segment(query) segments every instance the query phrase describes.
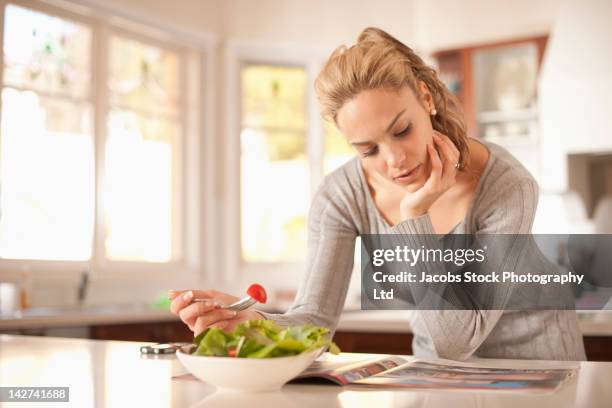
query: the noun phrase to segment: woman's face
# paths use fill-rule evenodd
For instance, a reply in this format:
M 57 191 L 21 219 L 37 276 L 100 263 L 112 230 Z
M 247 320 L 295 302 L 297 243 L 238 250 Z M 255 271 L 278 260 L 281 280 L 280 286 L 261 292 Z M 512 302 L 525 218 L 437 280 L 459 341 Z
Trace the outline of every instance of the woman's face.
M 422 83 L 423 101 L 419 100 L 412 90 L 406 85 L 398 91 L 379 89 L 362 91 L 354 98 L 342 106 L 337 115 L 337 125 L 350 144 L 354 146 L 360 156 L 364 170 L 370 175 L 376 178 L 383 177 L 410 192 L 414 192 L 424 185 L 429 176 L 431 168 L 426 144 L 432 144 L 433 129 L 431 123 L 429 109 L 434 108 L 431 102 L 431 95 Z

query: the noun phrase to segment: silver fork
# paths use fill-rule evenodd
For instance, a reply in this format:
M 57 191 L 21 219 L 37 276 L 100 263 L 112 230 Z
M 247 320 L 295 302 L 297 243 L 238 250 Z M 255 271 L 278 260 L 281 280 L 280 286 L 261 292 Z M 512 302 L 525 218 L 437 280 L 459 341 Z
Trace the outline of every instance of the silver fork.
M 250 296 L 247 296 L 229 305 L 219 305 L 219 309 L 225 309 L 237 311 L 241 311 L 246 309 L 258 302 Z M 210 299 L 202 298 L 196 298 L 192 301 L 197 302 L 210 302 Z

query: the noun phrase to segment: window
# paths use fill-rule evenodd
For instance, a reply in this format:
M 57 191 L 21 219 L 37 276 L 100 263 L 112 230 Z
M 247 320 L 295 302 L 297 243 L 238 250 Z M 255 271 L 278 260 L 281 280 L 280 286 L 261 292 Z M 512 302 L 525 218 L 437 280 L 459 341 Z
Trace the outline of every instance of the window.
M 262 65 L 245 65 L 241 71 L 242 120 L 240 136 L 241 147 L 240 176 L 242 257 L 247 262 L 265 262 L 294 261 L 302 259 L 306 243 L 305 222 L 309 198 L 309 169 L 306 145 L 306 72 L 304 68 Z
M 107 135 L 104 154 L 105 167 L 104 202 L 104 250 L 110 260 L 162 262 L 168 262 L 179 256 L 178 245 L 173 245 L 180 239 L 180 188 L 181 136 L 182 132 L 181 119 L 182 106 L 179 95 L 180 56 L 175 52 L 120 36 L 114 35 L 110 38 L 108 83 L 110 107 L 107 119 Z
M 15 0 L 4 8 L 0 132 L 0 266 L 7 261 L 36 261 L 49 267 L 51 261 L 79 261 L 95 268 L 119 270 L 139 264 L 149 272 L 155 263 L 157 270 L 184 265 L 187 247 L 193 247 L 198 222 L 191 209 L 199 206 L 198 193 L 188 186 L 198 185 L 197 153 L 184 154 L 190 148 L 196 150 L 201 127 L 198 122 L 201 93 L 201 50 L 180 45 L 183 41 L 142 33 L 133 27 L 118 26 L 102 18 L 95 19 L 50 5 Z M 187 201 L 189 206 L 191 224 L 187 222 Z
M 0 257 L 18 259 L 39 259 L 86 260 L 91 257 L 92 236 L 94 219 L 94 168 L 91 72 L 91 56 L 92 30 L 86 25 L 9 4 L 6 8 L 4 22 L 2 104 L 0 150 Z
M 230 125 L 229 133 L 232 138 L 239 138 L 239 147 L 230 139 L 227 149 L 228 154 L 227 221 L 228 238 L 226 245 L 228 280 L 232 275 L 247 279 L 254 274 L 273 285 L 294 287 L 296 275 L 302 273 L 307 247 L 307 219 L 313 193 L 320 185 L 322 178 L 356 155 L 333 123 L 325 123 L 321 118 L 312 83 L 328 53 L 323 51 L 314 55 L 312 50 L 301 50 L 247 43 L 233 42 L 228 47 L 228 72 L 236 72 L 232 79 L 237 85 L 234 92 L 231 80 L 228 86 L 228 106 Z M 233 223 L 234 216 L 240 219 L 239 223 Z
M 323 170 L 324 174 L 328 174 L 342 165 L 355 156 L 355 151 L 350 145 L 334 124 L 326 121 L 324 125 L 325 135 L 323 165 Z

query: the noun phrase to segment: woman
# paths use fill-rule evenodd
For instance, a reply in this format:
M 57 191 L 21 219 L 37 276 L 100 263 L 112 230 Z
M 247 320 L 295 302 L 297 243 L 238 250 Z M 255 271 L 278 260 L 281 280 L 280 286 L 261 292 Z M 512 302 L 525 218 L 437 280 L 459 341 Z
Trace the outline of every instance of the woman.
M 408 47 L 381 30 L 369 27 L 361 33 L 356 44 L 351 47 L 340 47 L 332 54 L 316 80 L 315 87 L 325 117 L 333 121 L 359 155 L 325 178 L 312 203 L 308 222 L 309 234 L 307 272 L 292 307 L 284 314 L 273 314 L 249 310 L 236 313 L 215 308 L 215 302 L 232 303 L 236 297 L 215 291 L 171 291 L 172 309 L 197 335 L 209 326 L 230 330 L 239 322 L 251 319 L 272 319 L 282 325 L 311 323 L 335 329 L 344 303 L 353 264 L 355 238 L 362 234 L 398 234 L 417 237 L 421 234 L 530 234 L 538 197 L 537 184 L 527 170 L 504 149 L 496 145 L 468 138 L 456 101 L 430 68 Z M 475 354 L 479 357 L 572 360 L 585 360 L 585 354 L 575 311 L 506 311 L 500 310 L 424 310 L 412 312 L 413 350 L 415 355 L 463 360 Z M 190 303 L 194 295 L 212 299 L 209 303 Z

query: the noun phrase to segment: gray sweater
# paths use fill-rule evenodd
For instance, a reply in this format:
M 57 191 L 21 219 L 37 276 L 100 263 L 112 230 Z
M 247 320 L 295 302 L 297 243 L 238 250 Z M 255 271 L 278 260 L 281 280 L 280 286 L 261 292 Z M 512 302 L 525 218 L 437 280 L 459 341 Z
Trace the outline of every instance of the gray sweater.
M 376 207 L 366 182 L 359 158 L 356 157 L 325 178 L 314 197 L 309 214 L 307 268 L 294 303 L 285 314 L 260 313 L 283 326 L 310 323 L 335 329 L 343 308 L 353 267 L 356 236 L 363 234 L 435 234 L 429 214 L 391 226 L 383 218 Z M 422 310 L 409 312 L 413 337 L 413 353 L 418 356 L 463 360 L 470 357 L 565 360 L 586 360 L 583 342 L 575 311 L 547 310 L 524 311 L 508 310 Z M 489 142 L 484 142 L 490 153 L 489 159 L 478 183 L 473 201 L 464 220 L 453 228 L 448 234 L 530 234 L 538 199 L 538 186 L 530 173 L 504 148 Z

